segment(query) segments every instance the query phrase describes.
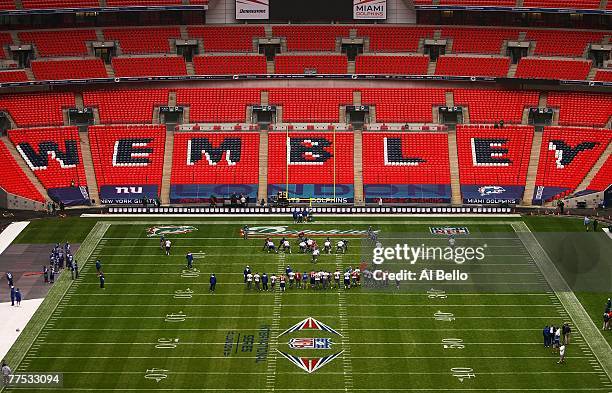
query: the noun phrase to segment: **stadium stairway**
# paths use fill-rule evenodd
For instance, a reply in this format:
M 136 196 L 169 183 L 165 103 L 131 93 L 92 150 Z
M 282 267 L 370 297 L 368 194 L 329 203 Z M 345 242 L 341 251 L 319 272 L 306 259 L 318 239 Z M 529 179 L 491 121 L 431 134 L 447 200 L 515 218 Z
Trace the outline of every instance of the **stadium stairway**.
M 363 137 L 362 130 L 360 129 L 354 131 L 354 148 L 353 152 L 354 164 L 354 200 L 355 206 L 365 206 L 364 192 L 363 181 L 363 153 L 362 149 L 363 145 Z
M 167 130 L 166 133 L 164 153 L 163 171 L 161 188 L 160 193 L 160 199 L 162 204 L 170 204 L 170 191 L 173 155 L 174 131 L 170 130 Z
M 49 200 L 48 195 L 45 189 L 40 181 L 35 175 L 32 170 L 28 167 L 26 163 L 18 152 L 13 144 L 9 139 L 8 136 L 3 136 L 0 138 L 5 145 L 6 145 L 10 153 L 14 160 L 43 197 L 47 200 Z
M 534 132 L 534 136 L 532 140 L 532 146 L 530 156 L 530 160 L 528 168 L 526 181 L 522 204 L 528 206 L 532 205 L 533 198 L 537 174 L 539 163 L 543 132 Z
M 577 187 L 575 191 L 585 190 L 589 185 L 595 176 L 603 166 L 610 155 L 612 155 L 612 142 L 608 144 L 606 149 L 595 164 L 590 170 L 585 177 Z
M 88 189 L 90 200 L 94 200 L 96 202 L 93 204 L 100 204 L 97 181 L 95 174 L 91 149 L 88 132 L 79 132 L 80 146 Z
M 460 184 L 459 171 L 458 152 L 457 147 L 456 130 L 448 131 L 448 143 L 449 157 L 451 180 L 451 203 L 454 205 L 458 205 L 462 204 L 461 188 Z
M 258 196 L 258 202 L 262 200 L 262 199 L 267 201 L 268 172 L 268 130 L 262 129 L 259 132 L 259 171 Z

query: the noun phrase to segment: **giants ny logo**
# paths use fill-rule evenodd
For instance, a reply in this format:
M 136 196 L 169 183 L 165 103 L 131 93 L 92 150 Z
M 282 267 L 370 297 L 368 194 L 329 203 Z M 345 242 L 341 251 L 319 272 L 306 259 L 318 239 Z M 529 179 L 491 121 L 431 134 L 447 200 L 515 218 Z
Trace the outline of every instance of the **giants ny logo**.
M 321 368 L 332 361 L 343 353 L 343 351 L 321 357 L 304 357 L 277 350 L 282 356 L 301 369 L 308 373 L 312 373 Z M 291 338 L 288 342 L 289 349 L 298 350 L 308 349 L 313 350 L 328 350 L 332 348 L 333 343 L 330 337 L 312 337 L 310 338 Z M 329 326 L 311 317 L 309 317 L 292 326 L 280 334 L 279 338 L 296 332 L 313 331 L 320 331 L 330 333 L 334 335 L 342 337 L 340 333 Z

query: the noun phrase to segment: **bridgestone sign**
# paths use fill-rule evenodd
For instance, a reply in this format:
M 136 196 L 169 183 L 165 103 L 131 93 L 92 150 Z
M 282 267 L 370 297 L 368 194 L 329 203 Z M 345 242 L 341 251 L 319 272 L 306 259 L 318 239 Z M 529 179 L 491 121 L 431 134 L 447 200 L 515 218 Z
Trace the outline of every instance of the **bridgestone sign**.
M 251 19 L 249 20 L 269 19 L 269 0 L 236 0 L 236 19 L 240 20 Z
M 387 15 L 387 4 L 386 0 L 353 0 L 353 19 L 377 19 L 382 20 L 386 19 Z

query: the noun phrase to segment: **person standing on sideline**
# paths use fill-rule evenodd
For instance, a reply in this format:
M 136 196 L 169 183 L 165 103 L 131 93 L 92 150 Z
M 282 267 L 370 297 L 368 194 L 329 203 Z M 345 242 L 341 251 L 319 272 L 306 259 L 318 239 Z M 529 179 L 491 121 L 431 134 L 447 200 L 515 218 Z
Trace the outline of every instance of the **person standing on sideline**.
M 559 364 L 564 363 L 565 361 L 565 357 L 566 345 L 561 345 L 559 349 L 559 353 L 560 357 L 558 362 L 556 363 Z
M 78 264 L 75 258 L 72 263 L 74 268 L 75 278 L 78 279 L 79 277 L 79 269 Z
M 5 361 L 3 361 L 2 364 L 1 371 L 3 379 L 3 385 L 5 386 L 9 384 L 11 373 L 12 375 L 12 371 Z
M 612 302 L 611 298 L 608 298 L 607 300 L 605 312 L 608 313 L 609 313 L 612 308 Z
M 14 286 L 13 279 L 13 274 L 11 272 L 7 272 L 6 275 L 7 280 L 8 284 L 9 288 L 10 287 Z
M 187 264 L 187 268 L 190 269 L 194 268 L 193 267 L 193 254 L 190 252 L 189 251 L 186 255 Z
M 52 284 L 54 283 L 55 273 L 55 268 L 54 266 L 50 266 L 50 283 Z
M 165 238 L 162 234 L 160 237 L 160 249 L 163 250 L 164 250 L 165 244 Z
M 243 238 L 244 240 L 248 240 L 249 225 L 244 225 L 242 229 Z
M 383 200 L 381 196 L 378 200 L 378 206 L 379 208 L 383 206 Z
M 215 275 L 213 272 L 210 277 L 209 283 L 210 281 L 210 287 L 209 291 L 212 293 L 214 293 L 215 292 L 217 280 Z
M 11 287 L 10 291 L 11 305 L 12 306 L 16 305 L 15 304 L 15 289 L 12 285 Z
M 592 223 L 593 227 L 593 232 L 597 232 L 598 225 L 598 221 L 597 218 L 594 218 Z
M 609 315 L 608 313 L 604 313 L 603 316 L 603 326 L 602 330 L 607 330 L 609 326 Z
M 584 219 L 584 225 L 586 229 L 587 232 L 589 232 L 590 220 L 588 216 L 585 216 Z
M 47 265 L 43 266 L 43 273 L 44 283 L 49 283 L 49 274 L 47 266 L 45 266 Z
M 96 260 L 95 266 L 98 274 L 101 272 L 101 268 L 102 266 L 100 260 L 98 260 L 100 259 Z
M 100 288 L 103 289 L 105 288 L 105 277 L 103 272 L 101 271 L 99 272 Z
M 569 345 L 570 341 L 571 327 L 570 329 L 569 323 L 566 322 L 563 326 L 562 331 L 564 338 L 564 345 Z
M 15 292 L 15 299 L 17 306 L 21 306 L 20 305 L 22 298 L 21 293 L 18 287 Z

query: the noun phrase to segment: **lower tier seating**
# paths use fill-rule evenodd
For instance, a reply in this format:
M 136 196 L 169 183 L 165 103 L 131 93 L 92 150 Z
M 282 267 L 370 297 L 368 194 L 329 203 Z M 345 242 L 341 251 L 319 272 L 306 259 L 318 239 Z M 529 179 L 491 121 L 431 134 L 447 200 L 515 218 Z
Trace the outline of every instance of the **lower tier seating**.
M 0 161 L 2 164 L 2 176 L 0 176 L 0 187 L 6 191 L 13 194 L 36 201 L 43 202 L 46 200 L 45 199 L 29 179 L 18 164 L 14 159 L 6 145 L 0 140 Z
M 81 150 L 79 133 L 76 127 L 57 127 L 53 128 L 34 128 L 9 130 L 9 137 L 24 160 L 46 189 L 61 188 L 73 186 L 87 186 Z

